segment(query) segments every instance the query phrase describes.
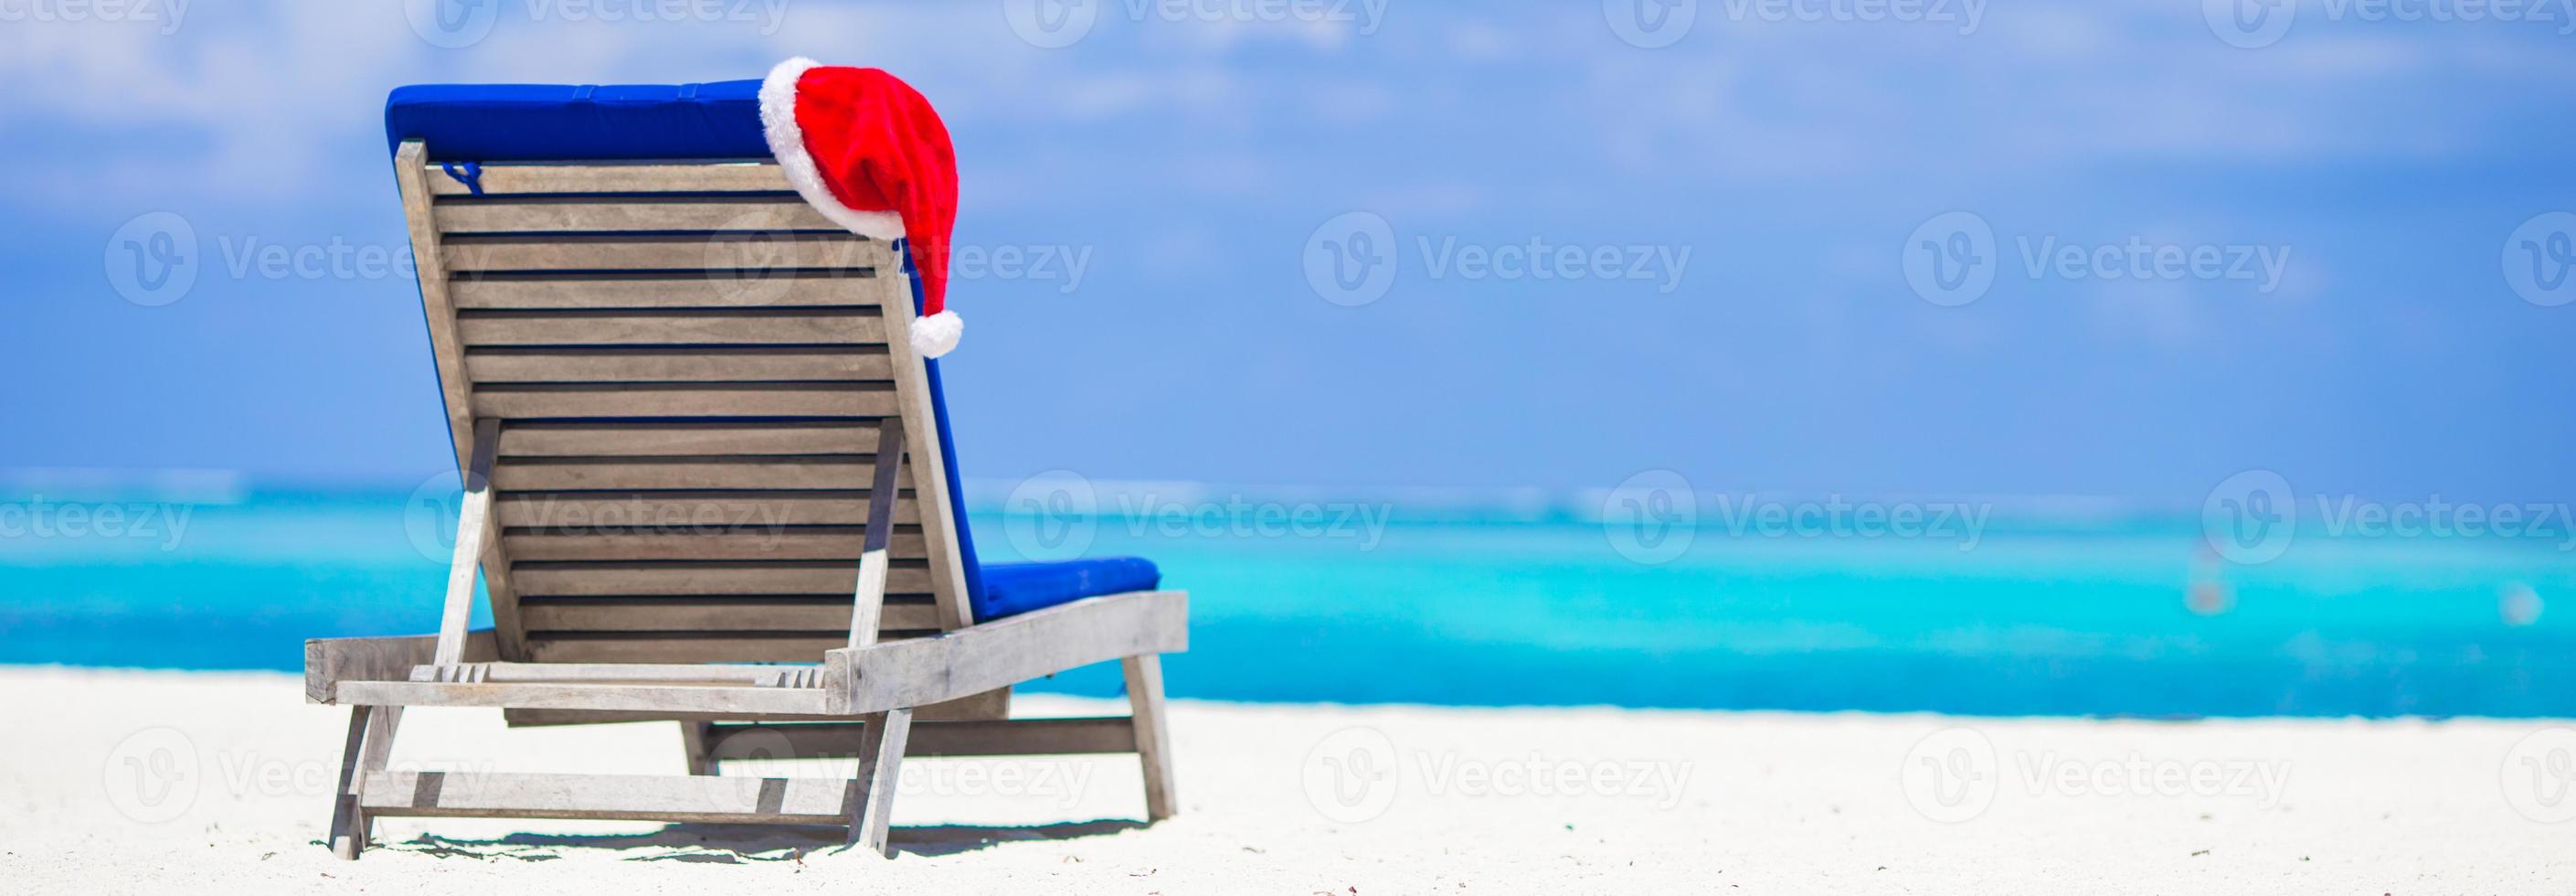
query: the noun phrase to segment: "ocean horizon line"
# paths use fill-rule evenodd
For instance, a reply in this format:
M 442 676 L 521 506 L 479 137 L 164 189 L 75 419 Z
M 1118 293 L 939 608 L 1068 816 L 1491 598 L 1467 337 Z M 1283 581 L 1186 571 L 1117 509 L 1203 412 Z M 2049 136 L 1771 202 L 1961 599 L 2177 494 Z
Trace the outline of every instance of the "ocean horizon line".
M 1106 516 L 1144 516 L 1209 507 L 1369 507 L 1391 520 L 1598 523 L 1615 517 L 1622 497 L 1660 495 L 1669 501 L 1686 493 L 1679 489 L 1608 486 L 1413 486 L 1097 478 L 1043 474 L 1025 479 L 967 477 L 962 480 L 965 507 L 972 514 L 1010 515 L 1015 505 L 1049 497 L 1072 501 L 1081 512 Z M 455 490 L 453 475 L 416 481 L 364 476 L 278 476 L 211 468 L 112 468 L 0 467 L 0 502 L 140 502 L 222 506 L 295 499 L 363 499 Z M 2015 520 L 2094 524 L 2171 520 L 2200 513 L 2198 504 L 2089 495 L 1836 491 L 1793 489 L 1689 489 L 1703 516 L 1804 510 L 1891 512 L 1907 507 L 1913 512 L 1967 512 Z

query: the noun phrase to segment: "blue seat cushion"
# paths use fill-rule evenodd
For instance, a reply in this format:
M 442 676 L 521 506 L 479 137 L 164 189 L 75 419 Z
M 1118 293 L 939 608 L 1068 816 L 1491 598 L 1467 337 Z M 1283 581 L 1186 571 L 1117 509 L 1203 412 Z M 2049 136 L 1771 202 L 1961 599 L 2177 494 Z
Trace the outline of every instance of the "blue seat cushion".
M 1151 561 L 1133 556 L 1046 562 L 987 563 L 981 567 L 982 599 L 976 609 L 979 620 L 1002 617 L 1090 597 L 1153 590 L 1160 582 L 1160 572 Z
M 385 124 L 390 148 L 412 139 L 423 140 L 432 162 L 693 159 L 762 159 L 770 156 L 759 113 L 757 79 L 685 85 L 574 86 L 556 85 L 422 85 L 397 88 L 388 99 Z
M 682 85 L 576 86 L 550 85 L 422 85 L 397 88 L 388 99 L 385 124 L 390 152 L 410 140 L 422 140 L 432 162 L 484 162 L 763 159 L 770 157 L 758 110 L 758 79 Z M 1133 557 L 1061 562 L 979 564 L 969 528 L 939 360 L 926 362 L 928 391 L 941 452 L 948 462 L 945 476 L 969 605 L 980 622 L 1085 598 L 1157 587 L 1160 573 L 1151 562 Z M 910 277 L 916 310 L 922 300 L 920 278 Z M 910 276 L 912 257 L 904 250 L 905 273 Z

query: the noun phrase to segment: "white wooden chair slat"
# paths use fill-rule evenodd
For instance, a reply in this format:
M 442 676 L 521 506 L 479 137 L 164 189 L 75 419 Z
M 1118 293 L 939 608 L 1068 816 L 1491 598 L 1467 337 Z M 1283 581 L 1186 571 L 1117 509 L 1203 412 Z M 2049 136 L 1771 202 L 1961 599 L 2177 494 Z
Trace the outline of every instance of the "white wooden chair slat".
M 850 624 L 848 603 L 784 603 L 742 599 L 695 600 L 667 599 L 638 599 L 623 605 L 531 601 L 521 607 L 525 624 L 533 631 L 644 632 L 765 631 L 834 632 Z M 883 608 L 880 631 L 924 631 L 938 628 L 936 608 L 926 603 L 890 603 Z
M 845 233 L 758 232 L 733 235 L 695 236 L 637 235 L 457 235 L 442 239 L 442 262 L 451 272 L 636 271 L 758 271 L 738 283 L 745 289 L 760 294 L 778 287 L 769 277 L 788 271 L 880 271 L 894 267 L 887 245 Z
M 884 322 L 878 315 L 829 310 L 767 311 L 684 310 L 542 311 L 480 311 L 459 319 L 458 329 L 465 346 L 521 346 L 703 345 L 712 346 L 769 345 L 877 345 L 886 343 Z
M 668 489 L 790 489 L 817 484 L 867 480 L 873 474 L 874 460 L 864 456 L 803 457 L 772 455 L 749 455 L 734 457 L 659 457 L 515 459 L 496 468 L 492 474 L 496 487 L 504 491 L 578 491 Z
M 872 454 L 878 441 L 876 421 L 821 423 L 534 423 L 513 424 L 502 432 L 501 454 L 511 458 L 555 457 Z
M 895 412 L 897 398 L 892 392 L 860 384 L 695 384 L 679 385 L 582 384 L 482 386 L 473 390 L 478 409 L 504 419 L 626 419 L 656 417 L 882 417 Z M 811 483 L 818 487 L 835 487 L 849 484 L 830 480 Z
M 599 382 L 844 381 L 891 382 L 892 367 L 885 353 L 848 349 L 765 348 L 716 351 L 655 348 L 494 348 L 467 353 L 467 373 L 477 383 Z
M 583 163 L 483 165 L 476 180 L 485 195 L 526 194 L 768 192 L 788 193 L 794 189 L 775 162 L 747 160 L 733 163 L 675 163 L 671 164 Z M 473 195 L 473 186 L 447 174 L 442 164 L 424 164 L 418 170 L 433 194 L 443 197 Z M 398 159 L 398 171 L 405 164 Z
M 458 310 L 553 310 L 747 307 L 751 308 L 780 308 L 874 304 L 888 289 L 871 268 L 860 275 L 829 275 L 807 272 L 757 271 L 741 275 L 719 272 L 694 272 L 666 275 L 579 275 L 538 278 L 485 276 L 450 281 L 449 289 Z
M 841 228 L 795 196 L 762 198 L 637 197 L 633 198 L 575 197 L 532 199 L 503 197 L 487 201 L 461 199 L 440 205 L 439 224 L 448 233 L 672 231 L 744 232 L 810 231 L 840 234 Z
M 807 530 L 789 530 L 752 525 L 711 534 L 644 534 L 622 531 L 600 534 L 508 534 L 510 554 L 521 561 L 568 560 L 840 560 L 856 562 L 866 549 L 867 539 L 858 531 L 816 534 Z M 892 557 L 927 559 L 926 539 L 917 531 L 891 533 L 888 549 Z
M 682 561 L 649 563 L 524 561 L 514 567 L 525 595 L 622 597 L 652 595 L 850 595 L 858 581 L 855 564 L 835 561 Z M 933 591 L 929 569 L 904 565 L 888 569 L 887 591 L 914 595 Z
M 868 521 L 869 499 L 866 492 L 754 491 L 676 492 L 642 493 L 592 492 L 562 493 L 501 493 L 495 503 L 498 519 L 505 527 L 596 527 L 604 525 L 687 525 L 692 523 L 752 526 L 821 525 L 863 525 Z M 899 526 L 918 526 L 922 522 L 916 497 L 907 492 L 895 505 L 894 523 Z
M 847 634 L 836 630 L 820 630 L 795 637 L 758 637 L 736 632 L 671 632 L 629 637 L 597 638 L 532 632 L 527 638 L 532 661 L 548 663 L 757 662 L 801 662 L 847 643 Z M 879 631 L 880 642 L 891 643 L 932 633 L 936 631 Z M 823 713 L 827 710 L 818 706 L 801 712 Z M 564 708 L 617 708 L 594 706 L 569 706 Z

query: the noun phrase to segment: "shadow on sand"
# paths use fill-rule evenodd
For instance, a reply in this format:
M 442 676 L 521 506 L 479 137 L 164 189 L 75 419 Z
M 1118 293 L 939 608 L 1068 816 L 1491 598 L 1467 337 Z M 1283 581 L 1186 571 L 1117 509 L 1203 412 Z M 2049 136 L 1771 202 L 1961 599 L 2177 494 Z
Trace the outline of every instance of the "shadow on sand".
M 655 832 L 634 834 L 572 835 L 517 833 L 494 839 L 463 839 L 424 834 L 409 841 L 379 847 L 434 856 L 491 860 L 547 861 L 562 858 L 565 851 L 597 849 L 629 852 L 628 861 L 672 861 L 738 864 L 749 862 L 798 861 L 809 855 L 844 853 L 846 830 L 838 827 L 712 824 L 674 824 Z M 893 828 L 890 839 L 897 852 L 938 857 L 970 852 L 1010 842 L 1057 841 L 1107 835 L 1145 827 L 1143 822 L 1122 819 L 1026 826 L 975 826 L 953 825 Z

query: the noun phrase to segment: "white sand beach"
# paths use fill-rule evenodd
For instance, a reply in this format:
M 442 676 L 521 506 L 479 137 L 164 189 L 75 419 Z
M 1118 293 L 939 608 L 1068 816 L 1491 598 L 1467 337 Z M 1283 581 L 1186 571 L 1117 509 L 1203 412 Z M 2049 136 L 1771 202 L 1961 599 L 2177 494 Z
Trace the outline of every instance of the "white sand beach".
M 2576 793 L 2568 790 L 2576 730 L 2536 721 L 2229 720 L 2198 722 L 1972 719 L 1937 716 L 1175 703 L 1173 715 L 1182 815 L 1146 828 L 1133 758 L 913 760 L 895 810 L 897 859 L 838 852 L 834 829 L 389 818 L 361 862 L 336 861 L 321 844 L 347 710 L 303 704 L 298 679 L 280 674 L 133 672 L 20 667 L 0 669 L 15 732 L 0 745 L 0 871 L 12 892 L 199 892 L 214 882 L 239 892 L 603 892 L 1382 893 L 1653 892 L 1812 893 L 2565 893 L 2576 887 Z M 509 730 L 492 711 L 413 710 L 394 758 L 396 767 L 669 774 L 682 770 L 676 725 Z M 1022 715 L 1114 714 L 1121 703 L 1023 696 Z

